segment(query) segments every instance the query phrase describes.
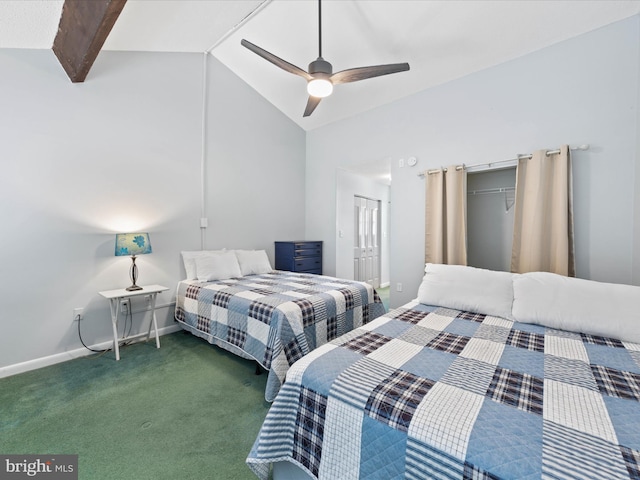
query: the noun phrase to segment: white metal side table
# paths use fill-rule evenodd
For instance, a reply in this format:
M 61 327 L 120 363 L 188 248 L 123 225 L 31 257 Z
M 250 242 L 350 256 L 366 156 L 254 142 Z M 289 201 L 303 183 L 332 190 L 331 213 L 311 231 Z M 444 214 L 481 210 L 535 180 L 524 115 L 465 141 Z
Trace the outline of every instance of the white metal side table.
M 114 349 L 116 361 L 120 359 L 119 345 L 120 341 L 125 341 L 132 340 L 146 336 L 146 340 L 150 340 L 152 327 L 153 327 L 156 341 L 156 347 L 160 349 L 160 342 L 158 332 L 155 308 L 157 294 L 169 289 L 160 285 L 151 285 L 149 286 L 144 286 L 141 290 L 129 291 L 125 289 L 119 289 L 99 292 L 100 295 L 106 298 L 110 301 L 111 320 L 112 320 Z M 140 296 L 146 296 L 150 297 L 150 302 L 149 309 L 151 312 L 151 318 L 148 332 L 129 336 L 118 339 L 118 333 L 117 328 L 118 318 L 122 303 L 124 300 Z

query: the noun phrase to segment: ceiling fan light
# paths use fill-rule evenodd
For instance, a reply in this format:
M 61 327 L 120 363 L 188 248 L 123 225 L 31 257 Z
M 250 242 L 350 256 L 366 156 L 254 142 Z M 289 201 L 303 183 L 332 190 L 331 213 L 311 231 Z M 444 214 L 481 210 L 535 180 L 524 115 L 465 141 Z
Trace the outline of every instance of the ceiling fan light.
M 322 98 L 329 96 L 333 90 L 333 85 L 330 80 L 323 78 L 316 78 L 309 81 L 307 86 L 307 90 L 310 95 L 315 97 Z

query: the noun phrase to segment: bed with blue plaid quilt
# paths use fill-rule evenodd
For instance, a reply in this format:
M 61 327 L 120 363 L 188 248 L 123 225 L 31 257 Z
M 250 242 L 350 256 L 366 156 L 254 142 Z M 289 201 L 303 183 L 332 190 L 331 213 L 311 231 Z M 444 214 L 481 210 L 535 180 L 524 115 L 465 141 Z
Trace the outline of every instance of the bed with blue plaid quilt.
M 262 480 L 267 478 L 273 462 L 291 462 L 316 479 L 561 479 L 640 479 L 640 344 L 553 329 L 482 315 L 423 305 L 412 302 L 321 347 L 297 362 L 288 372 L 287 379 L 268 414 L 246 463 Z
M 180 281 L 177 288 L 175 318 L 182 328 L 190 332 L 243 357 L 255 360 L 269 372 L 265 394 L 266 401 L 272 401 L 284 380 L 288 368 L 297 360 L 317 347 L 384 314 L 386 310 L 374 288 L 365 283 L 325 276 L 281 271 L 274 271 L 270 273 L 212 282 L 201 282 L 194 280 Z

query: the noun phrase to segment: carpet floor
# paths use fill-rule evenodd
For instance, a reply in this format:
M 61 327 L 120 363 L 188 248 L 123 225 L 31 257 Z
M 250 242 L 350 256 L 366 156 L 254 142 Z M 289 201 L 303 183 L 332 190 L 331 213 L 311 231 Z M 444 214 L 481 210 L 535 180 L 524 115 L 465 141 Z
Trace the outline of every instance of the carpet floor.
M 235 356 L 185 332 L 179 332 L 161 337 L 161 349 L 156 349 L 154 343 L 140 343 L 121 348 L 121 360 L 116 362 L 112 352 L 78 359 L 0 380 L 0 454 L 79 454 L 79 480 L 101 479 L 137 480 L 154 479 L 255 479 L 244 462 L 270 405 L 264 399 L 266 375 L 255 375 L 255 363 Z
M 390 308 L 390 287 L 387 287 L 383 288 L 377 288 L 376 291 L 377 291 L 379 296 L 385 307 L 385 310 L 388 312 Z

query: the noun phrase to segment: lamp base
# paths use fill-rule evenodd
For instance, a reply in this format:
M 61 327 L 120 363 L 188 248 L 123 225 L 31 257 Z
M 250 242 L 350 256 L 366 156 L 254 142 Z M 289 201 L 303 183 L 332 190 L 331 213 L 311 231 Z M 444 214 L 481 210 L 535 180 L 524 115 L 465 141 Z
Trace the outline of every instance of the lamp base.
M 126 291 L 135 291 L 142 290 L 142 287 L 136 285 L 136 283 L 138 275 L 138 269 L 136 263 L 135 264 L 136 256 L 132 254 L 132 264 L 130 270 L 130 276 L 132 283 L 131 287 L 126 288 Z

